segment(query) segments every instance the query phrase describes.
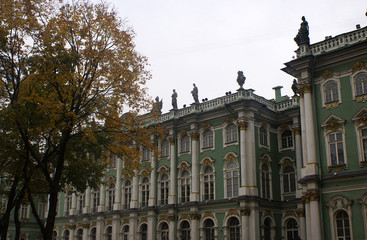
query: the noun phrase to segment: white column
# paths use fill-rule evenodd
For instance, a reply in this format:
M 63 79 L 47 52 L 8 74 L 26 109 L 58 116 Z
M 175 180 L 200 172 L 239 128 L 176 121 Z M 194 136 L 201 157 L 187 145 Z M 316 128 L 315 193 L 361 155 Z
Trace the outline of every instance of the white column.
M 156 160 L 152 155 L 151 160 L 151 168 L 152 170 L 150 174 L 150 182 L 149 197 L 148 206 L 155 206 L 156 204 L 156 196 L 157 178 L 157 169 L 155 165 L 156 164 Z
M 101 184 L 100 187 L 100 193 L 99 191 L 100 196 L 98 210 L 98 212 L 103 212 L 105 207 L 105 188 L 104 184 Z
M 305 216 L 305 212 L 303 207 L 304 207 L 302 203 L 300 203 L 299 205 L 298 203 L 298 208 L 297 213 L 299 217 L 299 226 L 298 231 L 299 229 L 299 234 L 300 238 L 306 240 L 306 227 Z
M 312 231 L 311 226 L 311 221 L 310 204 L 309 200 L 306 195 L 305 202 L 305 208 L 306 224 L 306 230 L 307 240 L 312 240 L 312 234 L 311 236 Z
M 155 215 L 154 211 L 149 211 L 148 214 L 147 219 L 148 223 L 147 236 L 148 237 L 147 240 L 155 240 L 156 238 L 156 230 Z
M 121 206 L 121 173 L 122 169 L 121 164 L 121 160 L 118 158 L 116 158 L 116 180 L 115 197 L 113 208 L 113 210 L 120 210 Z
M 191 216 L 191 240 L 198 240 L 200 239 L 199 234 L 199 223 L 200 215 L 196 213 L 192 213 Z M 193 212 L 193 210 L 190 211 Z
M 253 112 L 249 113 L 248 114 L 248 127 L 246 131 L 246 165 L 248 165 L 248 174 L 249 194 L 252 195 L 258 195 L 257 182 L 256 176 L 257 170 L 256 165 L 255 144 L 255 140 L 254 142 L 255 136 L 254 114 Z
M 194 131 L 190 134 L 192 141 L 192 190 L 190 196 L 190 201 L 198 201 L 200 200 L 199 195 L 199 161 L 198 157 L 199 145 L 198 147 L 199 134 L 195 131 Z
M 175 219 L 174 215 L 170 215 L 172 216 L 169 216 L 169 239 L 175 239 Z
M 310 212 L 311 218 L 312 240 L 320 240 L 322 239 L 321 232 L 320 210 L 318 193 L 312 193 L 310 196 Z
M 83 209 L 83 213 L 88 213 L 90 212 L 91 202 L 91 188 L 89 187 L 87 187 L 85 194 L 85 205 Z M 84 231 L 83 232 L 84 234 Z
M 120 228 L 120 222 L 119 215 L 115 215 L 113 216 L 112 225 L 112 239 L 121 239 L 119 238 Z
M 302 146 L 302 155 L 303 163 L 302 167 L 307 165 L 307 158 L 308 160 L 307 153 L 307 149 L 306 130 L 305 115 L 304 100 L 303 93 L 304 92 L 300 93 L 300 105 L 301 123 L 301 128 Z
M 252 203 L 251 209 L 251 213 L 249 216 L 249 239 L 260 239 L 260 235 L 259 220 L 259 215 L 258 208 L 255 203 Z
M 245 144 L 246 140 L 245 136 L 246 136 L 245 132 L 247 127 L 247 123 L 244 121 L 242 121 L 238 123 L 238 124 L 240 128 L 240 154 L 241 174 L 241 178 L 240 195 L 248 195 L 248 185 L 249 187 L 248 180 L 248 173 L 246 162 L 246 148 Z
M 241 237 L 242 240 L 250 240 L 249 237 L 249 231 L 250 233 L 249 224 L 249 216 L 251 212 L 250 210 L 241 210 L 241 218 L 242 222 L 241 229 L 242 232 Z
M 88 235 L 89 227 L 89 223 L 88 226 L 84 226 L 83 230 L 83 234 L 82 239 L 84 240 L 88 240 Z
M 302 164 L 302 149 L 301 142 L 300 129 L 298 126 L 298 119 L 297 119 L 293 121 L 293 122 L 295 126 L 292 130 L 295 137 L 295 142 L 296 160 L 297 179 L 298 180 L 302 178 L 301 171 L 303 165 Z M 302 196 L 302 185 L 297 182 L 297 187 L 296 196 L 297 198 L 301 198 Z
M 174 137 L 170 137 L 168 138 L 170 145 L 170 193 L 168 201 L 169 204 L 175 204 L 176 200 L 176 177 L 176 168 L 175 149 L 175 139 Z M 172 238 L 170 237 L 170 239 L 174 239 Z
M 137 174 L 139 173 L 135 169 L 134 174 L 132 181 L 132 189 L 131 202 L 130 207 L 133 208 L 138 208 L 138 188 L 139 186 Z
M 137 227 L 136 223 L 137 213 L 131 213 L 129 217 L 129 240 L 133 240 L 137 239 Z
M 77 211 L 76 209 L 77 207 L 77 200 L 76 193 L 72 193 L 72 203 L 71 208 L 69 214 L 70 215 L 75 215 Z
M 69 240 L 74 240 L 75 238 L 75 228 L 71 229 L 69 229 Z
M 103 239 L 104 221 L 104 220 L 102 216 L 98 216 L 97 218 L 96 227 L 96 240 L 101 240 Z

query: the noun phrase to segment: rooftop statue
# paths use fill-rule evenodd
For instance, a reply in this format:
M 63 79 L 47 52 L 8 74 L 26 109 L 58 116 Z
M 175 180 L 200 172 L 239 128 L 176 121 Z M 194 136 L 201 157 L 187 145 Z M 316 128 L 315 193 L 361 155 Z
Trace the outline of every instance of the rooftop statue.
M 158 95 L 155 99 L 155 102 L 153 104 L 153 110 L 151 111 L 157 110 L 160 115 L 162 112 L 162 108 L 163 104 L 162 100 L 163 102 L 162 98 L 160 101 Z
M 177 110 L 177 99 L 178 95 L 176 91 L 174 90 L 176 89 L 173 89 L 173 93 L 171 97 L 172 97 L 172 106 L 174 110 Z
M 243 73 L 242 71 L 238 71 L 238 74 L 237 81 L 240 86 L 240 89 L 243 89 L 243 86 L 245 82 L 246 78 L 243 74 Z
M 303 15 L 302 20 L 302 22 L 300 26 L 300 28 L 297 35 L 294 39 L 298 46 L 305 44 L 309 45 L 310 44 L 309 33 L 309 28 L 308 23 Z
M 291 87 L 292 91 L 293 89 L 294 95 L 295 96 L 297 96 L 298 86 L 297 80 L 295 79 L 294 78 L 293 83 Z
M 194 83 L 193 85 L 194 87 L 192 91 L 191 92 L 195 102 L 195 104 L 198 104 L 199 103 L 198 94 L 198 89 Z

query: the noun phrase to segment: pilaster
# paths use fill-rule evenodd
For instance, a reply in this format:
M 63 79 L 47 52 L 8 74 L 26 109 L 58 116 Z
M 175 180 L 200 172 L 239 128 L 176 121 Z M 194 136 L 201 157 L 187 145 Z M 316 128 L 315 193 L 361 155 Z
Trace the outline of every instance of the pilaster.
M 170 192 L 168 202 L 170 204 L 174 204 L 176 201 L 176 164 L 175 145 L 175 140 L 174 136 L 167 137 L 170 144 L 170 186 Z
M 199 161 L 198 157 L 199 153 L 199 133 L 195 130 L 190 131 L 190 136 L 192 140 L 192 190 L 190 196 L 190 201 L 191 201 L 195 202 L 200 200 L 199 195 Z
M 120 210 L 121 206 L 121 177 L 122 167 L 121 160 L 117 158 L 116 161 L 116 183 L 115 198 L 113 208 L 113 210 Z

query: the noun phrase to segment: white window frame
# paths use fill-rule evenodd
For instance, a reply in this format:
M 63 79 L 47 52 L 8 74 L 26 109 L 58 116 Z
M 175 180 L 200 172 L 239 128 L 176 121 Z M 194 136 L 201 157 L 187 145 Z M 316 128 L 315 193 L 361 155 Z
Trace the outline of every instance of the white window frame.
M 292 196 L 296 194 L 297 188 L 297 169 L 295 165 L 295 160 L 288 157 L 285 157 L 278 163 L 282 165 L 281 166 L 279 173 L 280 179 L 282 198 L 283 201 L 285 196 Z M 292 173 L 285 173 L 288 175 L 294 174 L 294 183 L 295 191 L 291 191 L 291 180 L 289 175 L 288 181 L 289 179 L 288 186 L 290 189 L 290 191 L 289 192 L 285 192 L 284 185 L 284 174 L 285 176 L 284 170 L 288 167 L 294 168 Z
M 160 158 L 168 158 L 169 160 L 170 154 L 170 142 L 166 139 L 165 139 L 161 141 L 159 145 L 159 149 L 161 154 L 160 153 Z
M 19 212 L 19 218 L 22 219 L 27 219 L 29 218 L 30 210 L 30 205 L 28 204 L 23 203 L 20 205 Z
M 111 211 L 113 210 L 113 206 L 115 201 L 116 190 L 116 186 L 115 182 L 110 182 L 108 186 L 106 197 L 107 198 L 106 201 L 106 209 L 107 211 Z M 113 183 L 113 188 L 111 188 L 111 186 Z
M 190 240 L 191 238 L 192 233 L 191 224 L 190 220 L 186 219 L 181 220 L 178 224 L 178 238 L 181 239 L 186 240 Z M 189 228 L 187 229 L 188 230 L 184 229 L 189 232 L 189 234 L 186 239 L 181 238 L 183 237 L 182 234 L 183 230 L 182 232 L 182 225 L 185 221 L 186 222 L 189 224 Z
M 149 177 L 142 176 L 144 177 L 141 178 L 140 187 L 140 193 L 139 191 L 140 206 L 141 208 L 145 208 L 149 206 L 149 195 L 151 190 L 150 187 L 150 181 Z M 144 182 L 145 177 L 147 180 L 148 178 L 148 182 Z M 144 199 L 142 198 L 145 197 Z M 144 195 L 143 193 L 144 191 Z
M 345 211 L 348 214 L 349 220 L 351 239 L 355 239 L 353 237 L 352 213 L 352 209 L 351 207 L 352 203 L 353 202 L 346 197 L 342 195 L 337 195 L 333 197 L 327 202 L 327 206 L 329 207 L 329 214 L 331 233 L 332 239 L 337 239 L 337 234 L 336 217 L 337 213 L 341 211 Z
M 265 230 L 265 221 L 266 219 L 270 219 L 271 223 L 270 230 L 270 239 L 274 239 L 275 238 L 276 230 L 275 221 L 272 215 L 265 215 L 265 213 L 262 217 L 261 226 L 261 239 L 266 239 L 264 238 Z
M 259 194 L 261 198 L 266 198 L 264 199 L 272 200 L 273 199 L 272 188 L 272 175 L 271 160 L 269 156 L 267 155 L 265 155 L 261 160 L 259 167 L 260 179 L 260 194 Z M 265 172 L 262 168 L 263 165 L 266 165 L 268 169 L 267 171 L 268 177 L 268 184 L 267 188 L 269 188 L 268 191 L 265 190 L 265 192 L 268 192 L 270 196 L 264 196 L 263 189 L 263 177 L 262 177 Z
M 363 136 L 362 131 L 366 130 L 367 128 L 367 120 L 363 120 L 367 118 L 367 108 L 365 107 L 361 109 L 353 116 L 352 121 L 354 122 L 355 126 L 356 135 L 357 139 L 356 138 L 357 143 L 360 167 L 363 167 L 367 165 L 367 153 L 363 152 L 365 151 L 363 143 L 364 140 L 367 139 L 367 136 Z
M 85 205 L 85 197 L 86 197 L 85 193 L 80 193 L 78 194 L 77 203 L 77 209 L 79 214 L 82 214 L 83 213 L 83 209 Z
M 189 135 L 190 134 L 182 134 L 184 135 L 179 135 L 178 140 L 178 150 L 179 148 L 178 154 L 179 156 L 182 155 L 190 154 L 191 152 L 191 139 Z M 185 150 L 183 153 L 182 146 L 182 141 L 184 137 L 187 137 L 188 140 L 187 145 L 188 151 Z
M 163 221 L 158 224 L 157 235 L 157 239 L 160 240 L 169 240 L 169 223 L 165 221 Z M 165 224 L 167 225 L 167 229 L 163 230 L 162 228 L 164 225 Z
M 294 217 L 288 217 L 284 219 L 283 223 L 284 235 L 284 239 L 287 240 L 293 240 L 293 238 L 291 239 L 286 238 L 288 237 L 288 232 L 292 232 L 292 233 L 296 231 L 297 231 L 297 236 L 300 237 L 300 232 L 299 223 L 298 219 L 297 219 Z M 288 227 L 287 225 L 289 221 L 293 221 L 292 220 L 296 222 L 296 224 L 297 228 L 290 229 L 286 228 Z
M 206 157 L 208 158 L 204 158 L 201 162 L 201 166 L 202 166 L 200 175 L 201 183 L 201 201 L 206 201 L 215 200 L 216 198 L 216 183 L 215 185 L 216 171 L 214 165 L 214 160 L 210 158 Z M 209 183 L 209 191 L 208 196 L 212 196 L 211 195 L 213 196 L 213 200 L 209 197 L 209 199 L 205 199 L 205 186 L 207 182 Z M 205 173 L 205 170 L 208 168 L 206 167 L 210 167 L 212 168 L 212 172 L 209 174 Z M 212 175 L 212 177 L 209 181 L 205 181 L 205 179 L 208 175 L 210 177 L 209 175 Z M 211 193 L 211 188 L 210 183 L 214 184 L 213 185 L 213 193 Z
M 268 124 L 266 122 L 262 122 L 258 128 L 258 141 L 259 147 L 264 148 L 269 150 L 270 148 L 270 130 Z M 264 128 L 266 132 L 266 145 L 263 144 L 261 140 L 262 138 L 262 133 L 261 129 Z
M 178 195 L 179 197 L 178 202 L 181 203 L 186 203 L 190 201 L 190 195 L 192 188 L 192 182 L 190 168 L 188 163 L 186 162 L 181 162 L 178 167 L 179 168 L 178 187 Z M 184 195 L 182 191 L 182 181 L 184 178 L 182 176 L 185 171 L 187 171 L 189 175 L 185 179 L 188 180 L 188 185 L 186 181 L 185 182 L 189 187 L 189 193 L 187 197 L 185 192 L 185 196 L 182 195 Z M 182 199 L 184 196 L 186 200 L 188 197 L 188 201 L 182 201 Z M 184 189 L 187 191 L 187 188 Z
M 209 128 L 205 129 L 203 129 L 200 133 L 200 139 L 201 151 L 214 150 L 215 148 L 215 132 L 213 129 Z M 207 135 L 208 133 L 209 135 L 209 136 Z
M 123 205 L 123 209 L 129 209 L 131 205 L 132 189 L 132 181 L 129 179 L 128 179 L 124 181 L 123 186 L 123 196 L 122 194 L 123 200 L 122 198 Z M 130 182 L 130 185 L 127 185 L 128 182 Z
M 130 227 L 128 224 L 124 224 L 121 228 L 121 239 L 123 240 L 127 240 L 129 239 L 129 235 Z M 124 231 L 126 230 L 126 226 L 128 231 Z
M 224 231 L 224 239 L 232 240 L 231 239 L 231 234 L 230 227 L 229 223 L 230 219 L 234 218 L 238 220 L 239 224 L 239 225 L 235 227 L 237 228 L 238 226 L 239 236 L 238 240 L 240 240 L 242 236 L 241 231 L 241 220 L 238 214 L 234 215 L 229 215 L 225 218 L 223 222 L 225 224 L 222 227 Z
M 287 127 L 285 128 L 280 130 L 279 135 L 278 133 L 279 151 L 281 152 L 283 151 L 294 150 L 295 140 L 294 132 L 289 128 L 291 127 Z M 288 131 L 291 132 L 291 146 L 288 144 L 284 148 L 283 143 L 283 134 Z M 287 143 L 288 143 L 289 143 L 289 139 L 288 140 L 287 138 Z M 289 138 L 289 135 L 288 137 Z
M 367 74 L 367 71 L 365 70 L 359 70 L 361 71 L 357 71 L 350 76 L 350 79 L 352 88 L 353 100 L 357 101 L 358 102 L 363 102 L 367 101 L 367 94 L 357 95 L 356 88 L 355 80 L 358 75 L 363 74 Z
M 338 107 L 338 105 L 342 103 L 342 99 L 341 90 L 340 80 L 335 78 L 329 78 L 331 79 L 327 79 L 322 82 L 320 92 L 321 90 L 322 96 L 322 107 L 323 107 L 327 109 L 332 109 Z M 336 83 L 337 90 L 337 94 L 338 98 L 337 100 L 333 99 L 332 100 L 334 101 L 327 102 L 326 99 L 327 95 L 326 94 L 326 89 L 325 89 L 328 84 L 330 84 L 331 83 Z
M 48 210 L 48 204 L 46 199 L 41 199 L 38 203 L 38 210 L 37 212 L 39 216 L 41 219 L 46 218 L 46 214 Z
M 141 161 L 144 162 L 150 162 L 152 158 L 152 154 L 151 150 L 145 147 L 142 147 L 141 150 Z
M 237 124 L 233 122 L 232 122 L 228 124 L 223 128 L 223 140 L 224 146 L 238 145 L 239 133 Z M 234 126 L 234 129 L 229 131 L 228 128 L 232 126 Z M 229 138 L 233 141 L 228 141 L 228 139 Z M 235 134 L 235 136 L 231 136 Z M 230 134 L 230 138 L 229 136 Z M 232 140 L 233 139 L 235 140 Z
M 67 191 L 65 194 L 64 200 L 65 198 L 64 211 L 64 216 L 70 216 L 71 214 L 70 215 L 70 211 L 72 208 L 72 193 L 71 191 Z
M 158 199 L 158 205 L 167 205 L 168 203 L 169 193 L 170 185 L 169 187 L 170 180 L 168 171 L 166 169 L 166 172 L 159 174 L 158 187 L 158 193 L 157 191 Z M 162 190 L 164 191 L 164 196 L 166 196 L 163 200 L 162 198 Z M 166 180 L 162 180 L 163 176 L 167 176 L 167 178 Z M 164 185 L 164 189 L 162 189 L 162 183 Z M 163 201 L 163 204 L 162 202 Z
M 227 161 L 225 165 L 225 169 L 223 170 L 224 180 L 224 194 L 226 198 L 234 198 L 239 196 L 240 182 L 240 171 L 238 162 L 234 160 L 230 160 L 232 161 Z M 231 173 L 231 178 L 230 176 L 231 181 L 231 185 L 232 191 L 231 189 L 232 196 L 228 196 L 228 179 L 229 181 L 227 174 L 230 173 Z M 228 165 L 232 164 L 232 163 L 236 165 L 236 168 L 228 168 Z M 235 181 L 237 181 L 237 191 L 237 195 L 235 195 Z M 234 176 L 234 172 L 237 172 L 237 180 L 236 180 Z
M 98 208 L 100 200 L 100 189 L 93 189 L 93 191 L 91 193 L 91 212 L 98 212 Z
M 217 220 L 213 217 L 205 217 L 201 222 L 200 235 L 200 239 L 207 240 L 209 240 L 206 237 L 206 227 L 205 225 L 208 220 L 211 220 L 214 224 L 213 229 L 214 233 L 214 237 L 213 240 L 219 239 L 218 238 L 218 225 Z

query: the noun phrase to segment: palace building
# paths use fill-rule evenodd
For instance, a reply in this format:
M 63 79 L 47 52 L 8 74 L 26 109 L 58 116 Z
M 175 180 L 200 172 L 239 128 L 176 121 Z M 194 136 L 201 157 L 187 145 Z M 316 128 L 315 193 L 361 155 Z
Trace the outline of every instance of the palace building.
M 58 215 L 54 233 L 55 239 L 82 240 L 174 240 L 221 240 L 264 239 L 306 240 L 337 239 L 367 239 L 367 37 L 367 27 L 357 29 L 313 44 L 309 43 L 307 22 L 304 18 L 295 41 L 298 46 L 296 58 L 286 63 L 282 70 L 296 79 L 292 87 L 296 95 L 290 97 L 281 95 L 281 86 L 274 87 L 275 97 L 269 100 L 255 94 L 253 89 L 244 89 L 245 76 L 238 71 L 239 90 L 214 99 L 170 111 L 160 115 L 159 123 L 163 125 L 168 134 L 166 139 L 151 138 L 159 147 L 160 157 L 154 156 L 149 149 L 142 148 L 142 167 L 133 177 L 125 178 L 121 173 L 123 162 L 116 158 L 106 171 L 104 182 L 98 189 L 87 188 L 82 194 L 71 190 L 60 194 Z M 39 232 L 34 232 L 25 227 L 22 239 L 37 239 Z M 47 215 L 47 198 L 39 200 L 39 208 Z M 32 218 L 25 204 L 24 217 L 31 224 Z

